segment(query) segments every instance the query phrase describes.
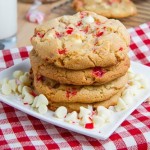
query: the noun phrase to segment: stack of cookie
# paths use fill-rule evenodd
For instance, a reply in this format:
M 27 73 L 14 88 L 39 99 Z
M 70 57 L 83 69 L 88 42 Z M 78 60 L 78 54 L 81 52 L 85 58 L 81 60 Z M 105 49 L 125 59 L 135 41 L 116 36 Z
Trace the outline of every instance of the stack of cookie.
M 108 19 L 92 12 L 84 11 L 85 12 L 80 12 L 72 16 L 63 16 L 52 20 L 44 24 L 39 26 L 35 29 L 35 33 L 31 40 L 33 47 L 33 49 L 30 54 L 30 58 L 33 74 L 33 85 L 36 91 L 45 95 L 49 101 L 49 109 L 56 110 L 60 106 L 67 106 L 68 111 L 79 110 L 81 106 L 87 107 L 91 105 L 95 108 L 100 105 L 107 107 L 116 104 L 128 80 L 127 71 L 130 65 L 130 61 L 127 55 L 130 38 L 126 28 L 119 21 L 112 19 Z

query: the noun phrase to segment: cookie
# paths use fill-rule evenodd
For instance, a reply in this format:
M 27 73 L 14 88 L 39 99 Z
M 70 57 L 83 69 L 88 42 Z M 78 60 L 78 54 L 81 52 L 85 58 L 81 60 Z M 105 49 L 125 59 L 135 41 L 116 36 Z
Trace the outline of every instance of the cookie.
M 78 11 L 82 11 L 86 10 L 88 11 L 92 11 L 100 15 L 110 18 L 122 18 L 135 15 L 137 12 L 137 11 L 136 7 L 132 1 L 128 0 L 74 0 L 73 3 L 73 7 Z
M 49 63 L 53 64 L 58 67 L 76 70 L 84 69 L 94 67 L 100 66 L 101 67 L 105 67 L 117 64 L 117 63 L 125 58 L 128 51 L 128 47 L 130 42 L 130 37 L 125 27 L 120 21 L 112 19 L 108 19 L 102 16 L 100 16 L 92 12 L 84 11 L 76 14 L 72 16 L 63 16 L 52 20 L 44 24 L 39 26 L 35 29 L 35 33 L 31 40 L 33 47 L 40 57 L 45 61 Z
M 63 103 L 59 102 L 61 103 L 53 102 L 49 102 L 48 108 L 53 111 L 55 111 L 58 107 L 63 106 L 65 106 L 67 108 L 68 112 L 76 111 L 79 112 L 81 106 L 86 107 L 84 108 L 88 108 L 88 106 L 93 106 L 94 110 L 95 109 L 99 106 L 103 106 L 107 108 L 109 108 L 109 106 L 113 106 L 117 104 L 118 100 L 121 95 L 122 91 L 123 93 L 124 88 L 122 88 L 119 92 L 114 95 L 109 99 L 104 101 L 93 103 Z
M 34 79 L 33 84 L 34 88 L 39 94 L 43 94 L 52 102 L 71 102 L 88 103 L 92 103 L 106 100 L 113 96 L 114 95 L 122 88 L 125 86 L 128 80 L 128 76 L 127 74 L 115 80 L 103 85 L 97 86 L 82 86 L 68 85 L 64 85 L 57 82 L 48 78 L 46 78 L 42 76 L 38 76 L 34 70 L 33 69 Z
M 47 63 L 39 57 L 38 56 L 34 50 L 33 49 L 30 53 L 30 59 L 32 67 L 32 69 L 36 71 L 37 73 L 41 75 L 59 82 L 59 83 L 63 84 L 82 85 L 93 85 L 91 84 L 98 85 L 103 84 L 111 81 L 126 74 L 127 71 L 130 65 L 130 61 L 128 56 L 126 56 L 126 58 L 114 66 L 104 68 L 98 67 L 82 70 L 71 70 L 57 67 L 53 65 Z

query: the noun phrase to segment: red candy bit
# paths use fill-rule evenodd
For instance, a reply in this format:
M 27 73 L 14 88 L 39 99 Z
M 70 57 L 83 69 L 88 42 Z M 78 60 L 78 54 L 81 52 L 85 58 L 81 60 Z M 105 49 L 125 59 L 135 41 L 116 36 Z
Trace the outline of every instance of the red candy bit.
M 81 20 L 80 22 L 77 23 L 77 26 L 81 26 L 82 24 Z
M 69 98 L 72 96 L 74 96 L 78 93 L 77 92 L 76 88 L 71 88 L 67 89 L 66 93 L 66 97 Z
M 94 128 L 94 124 L 92 123 L 86 123 L 85 126 L 85 128 L 89 129 L 93 129 Z
M 89 30 L 89 26 L 86 26 L 84 30 L 84 31 L 86 34 Z
M 58 53 L 61 55 L 62 54 L 66 54 L 66 50 L 67 52 L 66 48 L 62 49 L 58 49 Z
M 29 93 L 34 97 L 38 96 L 37 95 L 33 90 L 32 92 Z
M 105 72 L 104 69 L 103 71 L 101 67 L 95 67 L 93 70 L 93 75 L 98 77 L 102 77 Z
M 37 76 L 37 81 L 43 81 L 44 77 L 43 79 L 43 76 Z
M 55 32 L 56 37 L 59 38 L 63 36 L 58 32 Z
M 39 32 L 37 32 L 36 35 L 41 38 L 43 38 L 45 34 L 43 34 Z
M 123 47 L 121 47 L 120 46 L 119 51 L 123 51 Z
M 73 30 L 72 26 L 71 28 L 70 26 L 66 31 L 67 34 L 72 34 Z
M 28 103 L 24 103 L 24 105 L 28 105 Z
M 99 37 L 103 35 L 104 33 L 105 32 L 100 32 L 100 31 L 96 33 L 96 36 Z

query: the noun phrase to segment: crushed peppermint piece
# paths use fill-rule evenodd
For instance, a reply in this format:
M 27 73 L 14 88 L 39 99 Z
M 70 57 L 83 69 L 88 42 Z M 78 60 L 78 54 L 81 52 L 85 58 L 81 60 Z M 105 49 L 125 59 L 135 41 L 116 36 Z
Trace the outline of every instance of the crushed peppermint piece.
M 96 33 L 96 36 L 99 37 L 103 35 L 104 33 L 105 32 L 100 32 L 100 31 Z
M 70 88 L 66 90 L 66 97 L 69 98 L 72 96 L 74 96 L 78 93 L 77 92 L 76 88 Z
M 92 123 L 86 123 L 85 126 L 85 128 L 89 129 L 93 129 L 94 128 L 94 124 Z
M 28 105 L 28 103 L 23 103 L 24 105 Z
M 70 26 L 66 31 L 67 34 L 72 34 L 73 30 L 72 26 L 71 28 Z
M 41 38 L 43 38 L 45 34 L 38 32 L 37 31 L 36 35 Z
M 105 71 L 101 69 L 103 68 L 100 67 L 96 67 L 92 70 L 94 71 L 92 72 L 94 76 L 101 77 L 104 75 Z
M 38 96 L 37 95 L 34 91 L 31 91 L 30 94 L 34 97 Z
M 36 79 L 38 80 L 36 81 L 43 81 L 44 77 L 40 75 L 38 75 Z
M 81 20 L 80 22 L 77 23 L 77 26 L 81 26 L 82 24 Z
M 58 53 L 61 54 L 66 54 L 66 48 L 62 49 L 58 49 Z
M 123 51 L 123 47 L 121 47 L 120 46 L 119 51 Z
M 89 31 L 89 26 L 85 26 L 87 27 L 84 29 L 85 34 L 86 33 Z
M 66 117 L 67 113 L 67 108 L 63 106 L 59 106 L 61 107 L 57 108 L 54 114 L 56 117 L 61 119 Z
M 56 37 L 58 38 L 62 37 L 62 34 L 58 33 L 60 32 L 55 32 Z

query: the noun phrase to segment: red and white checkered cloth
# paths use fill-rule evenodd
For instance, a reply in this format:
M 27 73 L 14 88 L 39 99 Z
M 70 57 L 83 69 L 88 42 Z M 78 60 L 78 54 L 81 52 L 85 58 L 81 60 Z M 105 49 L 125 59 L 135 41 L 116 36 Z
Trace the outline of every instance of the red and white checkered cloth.
M 49 149 L 68 149 L 66 150 L 72 149 L 76 150 L 85 149 L 85 150 L 90 149 L 90 150 L 95 149 L 101 150 L 105 149 L 110 150 L 118 149 L 125 150 L 127 149 L 132 150 L 146 150 L 150 149 L 150 104 L 144 103 L 135 110 L 107 140 L 98 140 L 76 133 L 67 130 L 39 120 L 24 113 L 5 104 L 0 102 L 0 150 L 7 149 L 27 149 L 31 150 L 38 149 L 42 150 Z M 143 64 L 150 66 L 150 22 L 146 24 L 143 24 L 136 28 L 132 28 L 128 30 L 130 32 L 132 40 L 130 46 L 131 50 L 129 55 L 132 60 L 137 61 Z M 0 71 L 18 63 L 19 63 L 24 59 L 28 58 L 28 53 L 31 49 L 31 47 L 26 47 L 22 48 L 18 48 L 7 50 L 0 51 Z

